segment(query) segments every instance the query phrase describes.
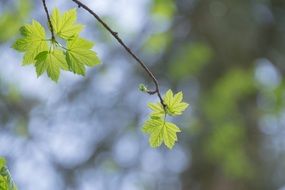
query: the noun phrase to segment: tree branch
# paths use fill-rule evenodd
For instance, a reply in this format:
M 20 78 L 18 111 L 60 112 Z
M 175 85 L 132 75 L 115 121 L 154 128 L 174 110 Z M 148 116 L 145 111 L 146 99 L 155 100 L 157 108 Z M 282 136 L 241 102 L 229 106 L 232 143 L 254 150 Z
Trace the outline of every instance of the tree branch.
M 48 22 L 49 24 L 52 37 L 52 40 L 55 40 L 54 30 L 52 24 L 49 14 L 48 9 L 46 4 L 46 0 L 42 0 L 42 1 L 44 8 L 45 11 L 47 16 Z
M 158 82 L 156 78 L 152 72 L 150 70 L 144 63 L 145 62 L 141 61 L 123 41 L 118 35 L 118 33 L 112 30 L 99 16 L 86 5 L 81 2 L 77 0 L 72 0 L 73 2 L 77 4 L 79 8 L 81 7 L 84 9 L 96 18 L 99 23 L 102 24 L 105 29 L 118 41 L 120 45 L 122 45 L 127 52 L 134 58 L 147 73 L 151 78 L 153 82 L 155 85 L 155 90 L 153 91 L 151 91 L 147 92 L 151 95 L 154 94 L 158 94 L 157 95 L 160 100 L 160 102 L 163 106 L 165 108 L 166 106 L 163 101 L 160 91 Z

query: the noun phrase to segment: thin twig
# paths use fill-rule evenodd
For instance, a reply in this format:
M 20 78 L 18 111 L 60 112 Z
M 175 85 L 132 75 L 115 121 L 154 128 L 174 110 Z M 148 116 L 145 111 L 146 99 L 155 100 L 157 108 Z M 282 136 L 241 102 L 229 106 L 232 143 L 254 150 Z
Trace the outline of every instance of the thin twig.
M 72 0 L 73 2 L 77 4 L 79 8 L 81 7 L 87 11 L 96 18 L 98 22 L 102 24 L 106 30 L 110 32 L 110 33 L 124 48 L 140 65 L 148 74 L 151 78 L 152 79 L 154 84 L 155 84 L 155 90 L 153 91 L 149 91 L 149 93 L 150 95 L 155 94 L 157 94 L 160 100 L 160 102 L 163 106 L 165 108 L 166 106 L 163 101 L 160 91 L 158 82 L 156 78 L 152 72 L 150 70 L 144 63 L 145 62 L 141 61 L 123 41 L 118 35 L 118 33 L 113 31 L 99 16 L 86 5 L 81 2 L 77 0 Z
M 46 0 L 42 0 L 42 1 L 44 8 L 45 11 L 47 16 L 48 22 L 49 24 L 52 37 L 52 41 L 56 40 L 55 39 L 54 30 L 50 17 L 46 3 Z

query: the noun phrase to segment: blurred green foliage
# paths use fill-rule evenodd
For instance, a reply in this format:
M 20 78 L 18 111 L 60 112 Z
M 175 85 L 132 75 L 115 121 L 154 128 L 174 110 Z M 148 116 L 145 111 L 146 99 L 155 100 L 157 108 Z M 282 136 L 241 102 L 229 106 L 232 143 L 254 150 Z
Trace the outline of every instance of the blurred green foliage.
M 243 97 L 254 93 L 254 79 L 251 71 L 245 71 L 238 69 L 233 69 L 232 71 L 228 71 L 224 76 L 217 80 L 215 84 L 212 89 L 209 89 L 209 93 L 205 94 L 206 98 L 202 99 L 202 102 L 207 118 L 214 123 L 216 122 L 220 122 L 224 120 L 228 120 L 239 119 L 239 112 L 239 105 Z
M 207 158 L 209 158 L 209 162 L 213 162 L 221 166 L 226 174 L 230 176 L 240 178 L 249 177 L 253 174 L 252 167 L 245 149 L 245 140 L 246 130 L 244 127 L 245 121 L 243 117 L 240 113 L 240 106 L 244 97 L 255 93 L 255 85 L 252 73 L 252 71 L 244 71 L 240 69 L 234 68 L 226 73 L 225 76 L 219 78 L 213 87 L 209 91 L 201 101 L 203 106 L 202 108 L 205 112 L 206 117 L 212 128 L 209 129 L 211 132 L 204 146 L 207 153 Z
M 181 47 L 176 51 L 176 55 L 174 55 L 170 65 L 169 67 L 169 71 L 168 71 L 175 80 L 177 80 L 194 75 L 198 74 L 203 68 L 206 64 L 209 64 L 213 57 L 213 52 L 209 46 L 208 45 L 201 42 L 196 42 L 198 43 L 193 43 L 185 44 L 187 45 Z
M 170 33 L 166 32 L 158 32 L 160 33 L 156 33 L 150 36 L 146 42 L 145 41 L 144 47 L 147 52 L 152 54 L 156 54 L 161 53 L 171 44 L 171 40 L 172 38 Z
M 5 8 L 1 14 L 0 21 L 0 29 L 1 27 L 0 34 L 0 43 L 5 41 L 13 37 L 15 37 L 18 31 L 20 26 L 24 24 L 23 23 L 27 17 L 30 12 L 31 8 L 31 2 L 28 0 L 19 0 L 21 1 L 17 1 L 17 5 L 13 4 L 12 8 L 10 7 L 9 6 L 6 10 Z
M 274 92 L 271 98 L 272 98 L 275 103 L 275 109 L 274 109 L 277 114 L 283 111 L 281 110 L 284 109 L 285 105 L 285 81 L 282 81 L 279 86 L 276 86 L 278 87 L 274 89 Z
M 172 19 L 175 11 L 175 5 L 173 0 L 154 0 L 152 8 L 152 14 L 159 17 L 164 17 L 166 19 Z
M 225 122 L 220 124 L 216 126 L 212 133 L 208 138 L 208 139 L 205 143 L 205 147 L 206 153 L 205 155 L 208 159 L 210 163 L 217 164 L 221 165 L 224 173 L 229 177 L 241 179 L 245 178 L 252 177 L 253 173 L 253 168 L 246 153 L 245 146 L 245 130 L 242 126 L 242 124 L 239 124 L 237 120 L 233 122 Z
M 283 185 L 284 181 L 275 179 L 271 174 L 277 169 L 272 167 L 272 163 L 280 161 L 285 158 L 275 159 L 271 156 L 266 157 L 265 147 L 270 146 L 267 138 L 275 138 L 264 134 L 261 128 L 264 124 L 264 117 L 271 116 L 277 119 L 278 125 L 277 131 L 282 131 L 282 122 L 284 118 L 284 101 L 285 89 L 284 82 L 285 42 L 284 22 L 285 10 L 285 2 L 276 0 L 256 1 L 230 1 L 224 0 L 182 1 L 169 1 L 168 5 L 163 7 L 160 15 L 173 15 L 165 16 L 172 25 L 162 32 L 172 35 L 167 38 L 165 35 L 160 36 L 155 34 L 149 38 L 162 44 L 163 52 L 157 63 L 160 71 L 165 78 L 172 80 L 173 88 L 187 88 L 192 97 L 193 115 L 186 120 L 191 122 L 189 132 L 190 138 L 185 136 L 185 144 L 190 149 L 193 156 L 192 165 L 183 173 L 183 189 L 235 189 L 239 190 L 254 189 L 276 189 Z M 270 61 L 263 63 L 277 72 L 272 73 L 268 69 L 261 74 L 256 61 L 264 58 Z M 159 10 L 161 1 L 153 1 L 152 10 Z M 267 81 L 267 85 L 260 84 L 256 75 L 262 75 L 262 81 Z M 277 85 L 269 82 L 275 83 L 278 78 L 282 79 Z M 157 20 L 157 15 L 153 13 L 153 19 Z M 264 162 L 267 158 L 270 162 Z M 154 46 L 150 45 L 150 50 Z

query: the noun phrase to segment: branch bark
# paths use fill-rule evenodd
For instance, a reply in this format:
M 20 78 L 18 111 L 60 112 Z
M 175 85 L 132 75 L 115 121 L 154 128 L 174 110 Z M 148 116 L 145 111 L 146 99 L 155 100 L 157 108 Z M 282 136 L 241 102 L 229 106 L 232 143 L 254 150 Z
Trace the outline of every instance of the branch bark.
M 48 9 L 46 4 L 46 0 L 42 0 L 43 5 L 44 7 L 45 13 L 46 13 L 49 25 L 52 37 L 52 40 L 55 40 L 54 30 L 50 17 Z
M 159 86 L 158 81 L 154 75 L 146 65 L 125 43 L 119 36 L 117 32 L 113 31 L 100 17 L 86 5 L 80 1 L 76 0 L 72 0 L 73 2 L 77 4 L 79 8 L 81 7 L 84 9 L 96 18 L 96 19 L 112 36 L 118 41 L 120 45 L 122 45 L 127 52 L 135 59 L 151 78 L 155 86 L 155 90 L 154 91 L 150 91 L 148 92 L 150 95 L 157 94 L 159 99 L 160 99 L 160 103 L 163 105 L 164 109 L 166 105 L 164 103 L 161 95 Z

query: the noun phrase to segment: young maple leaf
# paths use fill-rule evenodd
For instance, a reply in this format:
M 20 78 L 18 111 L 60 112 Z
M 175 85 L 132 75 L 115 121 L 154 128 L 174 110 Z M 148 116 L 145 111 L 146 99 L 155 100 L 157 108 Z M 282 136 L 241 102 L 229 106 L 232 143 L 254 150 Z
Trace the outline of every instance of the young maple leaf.
M 48 49 L 48 44 L 46 38 L 45 30 L 42 25 L 38 22 L 34 20 L 33 19 L 32 24 L 28 24 L 20 28 L 20 30 L 22 37 L 15 42 L 12 47 L 16 50 L 21 51 L 19 52 L 24 52 L 23 63 L 23 65 L 31 64 L 35 63 L 35 58 L 40 52 L 47 51 Z
M 163 106 L 160 102 L 156 103 L 149 103 L 148 106 L 152 111 L 150 115 L 150 119 L 146 121 L 142 129 L 143 132 L 149 134 L 150 136 L 149 140 L 150 146 L 154 148 L 160 146 L 163 142 L 171 150 L 175 144 L 177 137 L 176 133 L 181 131 L 174 123 L 165 121 L 167 115 L 174 116 L 181 115 L 184 110 L 190 105 L 182 101 L 184 93 L 180 92 L 174 95 L 173 94 L 172 90 L 168 90 L 163 99 L 166 106 L 165 110 Z
M 183 94 L 184 93 L 180 92 L 174 95 L 173 94 L 172 90 L 168 90 L 163 99 L 164 102 L 166 106 L 166 111 L 168 115 L 175 116 L 180 115 L 186 110 L 189 105 L 188 103 L 182 102 L 183 98 Z M 149 103 L 148 106 L 153 112 L 152 111 L 151 115 L 158 116 L 163 116 L 165 113 L 165 111 L 161 103 L 157 102 L 159 103 Z
M 42 52 L 35 58 L 36 62 L 35 67 L 36 65 L 36 69 L 37 75 L 38 77 L 44 73 L 46 71 L 49 77 L 53 80 L 57 82 L 60 74 L 60 69 L 67 70 L 68 70 L 68 66 L 66 61 L 65 58 L 63 51 L 58 49 L 56 49 L 52 51 L 46 51 Z
M 68 39 L 67 45 L 67 49 L 66 54 L 67 62 L 71 70 L 75 73 L 83 75 L 85 74 L 85 65 L 88 66 L 94 66 L 100 63 L 100 61 L 95 52 L 90 49 L 93 47 L 93 43 L 85 39 L 77 37 L 76 37 L 69 40 Z
M 78 35 L 82 30 L 84 27 L 83 25 L 75 23 L 77 18 L 77 14 L 76 9 L 72 9 L 68 11 L 67 11 L 63 14 L 61 14 L 59 10 L 56 8 L 55 8 L 52 13 L 51 16 L 51 22 L 54 29 L 54 32 L 60 37 L 66 40 Z
M 175 116 L 180 115 L 186 110 L 189 105 L 188 103 L 184 102 L 182 102 L 183 98 L 183 94 L 184 93 L 180 92 L 174 95 L 173 94 L 172 90 L 168 90 L 164 98 L 164 103 L 166 104 L 167 114 L 172 115 L 170 116 Z
M 181 131 L 174 123 L 163 121 L 165 120 L 154 118 L 156 119 L 151 118 L 150 119 L 146 121 L 142 129 L 143 132 L 148 134 L 150 135 L 149 142 L 150 146 L 154 148 L 158 147 L 163 143 L 170 149 L 172 149 L 175 144 L 176 140 L 177 142 L 177 137 L 176 133 Z

